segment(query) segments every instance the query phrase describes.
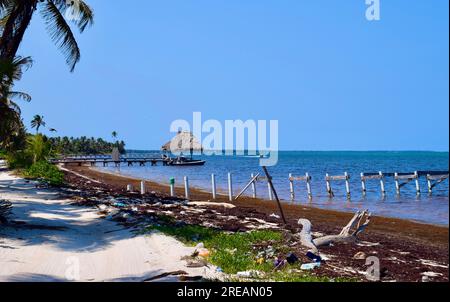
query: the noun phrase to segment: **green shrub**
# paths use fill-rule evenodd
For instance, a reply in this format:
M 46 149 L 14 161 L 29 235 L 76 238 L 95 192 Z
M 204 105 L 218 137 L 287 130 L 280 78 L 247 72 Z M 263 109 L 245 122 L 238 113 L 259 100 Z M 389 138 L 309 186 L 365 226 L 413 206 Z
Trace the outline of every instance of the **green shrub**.
M 47 182 L 52 185 L 56 185 L 56 186 L 64 184 L 64 175 L 56 166 L 49 163 L 45 161 L 40 161 L 32 165 L 24 172 L 25 176 L 30 178 L 41 179 Z
M 19 151 L 15 152 L 10 152 L 5 155 L 9 168 L 14 169 L 25 169 L 29 168 L 32 164 L 33 160 L 29 153 L 28 153 L 24 151 Z

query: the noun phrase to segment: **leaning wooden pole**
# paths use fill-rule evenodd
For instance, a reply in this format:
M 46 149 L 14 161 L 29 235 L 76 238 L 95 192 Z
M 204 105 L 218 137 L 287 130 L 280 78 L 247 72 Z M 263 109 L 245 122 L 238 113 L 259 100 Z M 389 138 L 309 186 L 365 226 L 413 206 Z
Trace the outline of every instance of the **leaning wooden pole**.
M 262 166 L 264 173 L 265 173 L 270 187 L 277 202 L 278 206 L 283 222 L 285 225 L 287 224 L 281 204 L 277 193 L 274 187 L 271 176 L 270 175 L 268 172 L 267 168 L 264 166 Z

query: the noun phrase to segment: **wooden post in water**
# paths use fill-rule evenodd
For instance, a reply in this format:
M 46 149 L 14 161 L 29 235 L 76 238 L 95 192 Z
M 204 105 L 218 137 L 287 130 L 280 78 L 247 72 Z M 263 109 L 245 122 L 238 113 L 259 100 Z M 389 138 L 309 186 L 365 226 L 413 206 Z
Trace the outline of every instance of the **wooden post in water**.
M 253 198 L 256 198 L 257 197 L 256 188 L 256 180 L 254 180 L 251 185 L 252 187 L 252 194 Z M 254 179 L 255 175 L 254 177 L 254 173 L 251 174 L 251 179 Z
M 421 194 L 419 179 L 419 176 L 417 171 L 415 171 L 414 174 L 415 178 L 416 190 L 416 194 L 419 195 Z
M 294 182 L 292 173 L 289 174 L 290 190 L 290 195 L 291 201 L 294 201 L 295 199 L 295 197 Z
M 330 182 L 329 175 L 330 174 L 326 173 L 326 182 L 327 192 L 329 196 L 329 197 L 333 197 L 333 193 Z
M 233 196 L 232 179 L 232 174 L 230 173 L 228 173 L 228 189 L 229 201 L 232 202 L 233 200 Z
M 427 174 L 427 179 L 428 189 L 428 193 L 431 194 L 432 194 L 432 190 L 433 186 L 432 188 L 431 175 L 429 174 Z
M 169 183 L 170 181 L 170 196 L 173 197 L 175 196 L 175 178 L 171 177 L 173 178 L 170 178 Z
M 146 193 L 146 189 L 145 182 L 143 179 L 140 184 L 140 189 L 141 195 L 144 195 Z
M 380 171 L 379 170 L 380 180 L 380 186 L 383 197 L 384 196 L 386 192 L 385 190 L 384 177 L 383 173 Z
M 308 172 L 305 174 L 306 178 L 306 182 L 307 190 L 308 198 L 311 199 L 312 199 L 312 194 L 310 180 L 311 182 L 311 177 Z
M 359 174 L 361 175 L 361 180 L 362 192 L 364 196 L 366 195 L 367 191 L 366 186 L 366 182 L 365 178 L 364 173 Z
M 398 176 L 399 176 L 397 172 L 396 173 L 395 171 L 394 176 L 396 191 L 397 195 L 400 195 L 400 185 Z
M 189 180 L 187 176 L 184 176 L 185 193 L 185 197 L 188 201 L 190 197 L 189 183 Z
M 344 173 L 345 178 L 346 190 L 347 195 L 347 199 L 350 199 L 351 198 L 350 185 L 349 181 L 350 177 L 347 172 Z
M 212 197 L 214 201 L 216 198 L 216 185 L 215 174 L 211 174 L 211 178 L 212 192 Z

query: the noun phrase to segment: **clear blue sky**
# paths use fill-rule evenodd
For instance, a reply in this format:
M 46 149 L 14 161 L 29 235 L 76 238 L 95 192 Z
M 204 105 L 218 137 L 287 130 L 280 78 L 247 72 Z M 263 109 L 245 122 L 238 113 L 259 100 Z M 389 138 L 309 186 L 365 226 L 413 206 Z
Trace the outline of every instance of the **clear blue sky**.
M 59 135 L 76 136 L 82 135 L 109 138 L 112 130 L 117 130 L 130 148 L 142 149 L 158 148 L 170 138 L 169 125 L 175 119 L 192 119 L 192 111 L 201 111 L 205 119 L 279 119 L 281 150 L 449 150 L 449 63 L 448 0 L 381 0 L 381 21 L 369 23 L 365 17 L 365 0 L 174 0 L 168 1 L 140 0 L 120 1 L 86 0 L 96 11 L 95 25 L 78 37 L 83 59 L 72 75 L 63 58 L 46 33 L 40 15 L 36 14 L 19 53 L 32 56 L 36 63 L 16 87 L 33 95 L 33 102 L 22 105 L 26 125 L 35 113 L 44 115 L 48 126 L 58 129 Z

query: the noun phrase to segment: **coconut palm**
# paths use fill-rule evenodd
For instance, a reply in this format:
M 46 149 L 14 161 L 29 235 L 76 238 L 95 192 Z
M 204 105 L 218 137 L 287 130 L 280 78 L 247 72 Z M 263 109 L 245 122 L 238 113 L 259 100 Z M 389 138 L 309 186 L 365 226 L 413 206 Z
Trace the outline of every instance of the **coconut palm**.
M 13 60 L 0 61 L 0 148 L 10 149 L 14 145 L 20 144 L 21 139 L 24 144 L 25 130 L 20 115 L 21 114 L 19 106 L 15 102 L 16 99 L 21 99 L 29 102 L 32 98 L 26 93 L 14 91 L 12 90 L 14 81 L 21 80 L 23 69 L 29 68 L 32 64 L 32 60 L 28 57 L 24 58 L 18 57 Z
M 35 115 L 31 123 L 32 128 L 36 128 L 36 132 L 38 135 L 39 131 L 40 126 L 41 127 L 45 127 L 46 125 L 45 120 L 44 122 L 44 117 L 40 115 Z
M 115 131 L 113 131 L 112 134 L 111 133 L 113 139 L 116 139 L 118 135 L 119 134 Z
M 70 1 L 64 0 L 0 0 L 0 32 L 1 36 L 0 41 L 0 60 L 10 60 L 15 57 L 21 42 L 35 12 L 40 11 L 42 17 L 52 40 L 62 52 L 72 72 L 81 57 L 79 48 L 73 32 L 69 24 L 67 19 L 71 19 L 72 23 L 82 32 L 89 26 L 93 24 L 93 11 L 83 0 L 74 0 Z

